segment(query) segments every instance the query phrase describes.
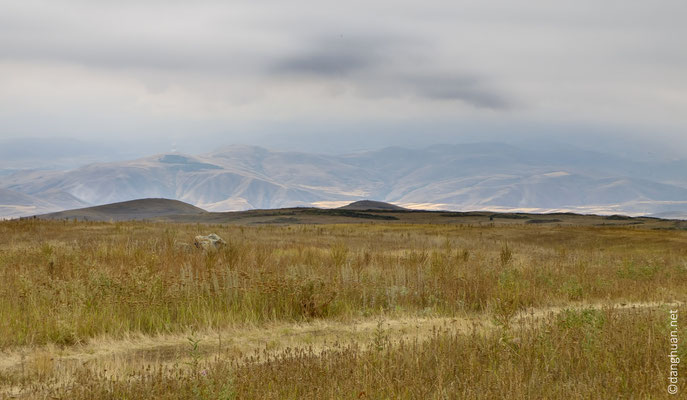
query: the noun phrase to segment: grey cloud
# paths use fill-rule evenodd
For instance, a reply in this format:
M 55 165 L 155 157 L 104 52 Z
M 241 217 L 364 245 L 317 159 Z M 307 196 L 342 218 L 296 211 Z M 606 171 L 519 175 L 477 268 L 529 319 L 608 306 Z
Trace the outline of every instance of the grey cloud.
M 624 132 L 634 130 L 685 145 L 685 100 L 687 59 L 681 45 L 687 29 L 681 18 L 687 10 L 687 2 L 677 0 L 575 1 L 533 0 L 529 2 L 458 0 L 454 1 L 354 0 L 347 2 L 300 0 L 284 1 L 158 0 L 124 0 L 113 2 L 78 0 L 5 0 L 0 17 L 0 124 L 6 130 L 42 136 L 73 130 L 85 138 L 104 129 L 130 136 L 192 132 L 210 128 L 221 130 L 233 123 L 241 129 L 260 125 L 272 115 L 280 131 L 291 122 L 306 125 L 337 118 L 360 122 L 362 131 L 375 133 L 378 125 L 399 119 L 425 121 L 445 118 L 458 125 L 470 117 L 482 124 L 473 128 L 477 133 L 486 130 L 485 120 L 493 121 L 506 136 L 541 123 L 573 126 L 574 121 Z M 316 131 L 331 132 L 333 124 L 322 124 Z
M 369 97 L 410 96 L 428 100 L 443 101 L 460 101 L 479 108 L 487 108 L 496 110 L 509 108 L 513 105 L 506 95 L 490 87 L 487 79 L 476 74 L 467 72 L 443 72 L 435 70 L 431 45 L 416 39 L 404 39 L 396 37 L 359 37 L 352 39 L 340 37 L 331 39 L 314 41 L 310 47 L 295 54 L 278 59 L 268 68 L 267 73 L 278 77 L 345 81 Z
M 514 104 L 506 95 L 489 88 L 485 80 L 473 75 L 444 75 L 436 74 L 425 76 L 413 76 L 409 77 L 405 80 L 405 84 L 411 88 L 419 96 L 431 99 L 440 100 L 459 100 L 470 104 L 476 107 L 494 109 L 494 110 L 511 108 Z
M 151 69 L 165 71 L 233 72 L 241 69 L 250 70 L 248 63 L 252 54 L 250 50 L 219 45 L 211 46 L 203 45 L 187 46 L 182 43 L 166 42 L 158 42 L 144 39 L 122 38 L 115 40 L 105 37 L 89 37 L 76 34 L 72 37 L 65 35 L 48 38 L 30 38 L 22 40 L 0 39 L 1 60 L 14 60 L 46 63 L 54 61 L 104 69 Z
M 375 67 L 383 61 L 383 54 L 387 52 L 390 39 L 372 38 L 345 38 L 341 36 L 326 40 L 319 40 L 307 48 L 288 55 L 274 61 L 267 71 L 276 75 L 288 75 L 306 77 L 324 78 L 347 75 L 358 72 L 367 68 Z
M 124 4 L 120 7 L 113 4 L 81 3 L 74 1 L 63 4 L 30 4 L 32 0 L 26 0 L 27 5 L 15 7 L 0 17 L 0 61 L 16 61 L 44 65 L 52 63 L 71 64 L 106 70 L 132 70 L 141 69 L 189 73 L 233 74 L 257 69 L 255 63 L 261 61 L 261 54 L 255 51 L 258 45 L 244 27 L 233 24 L 228 27 L 212 19 L 232 9 L 217 4 L 212 7 L 199 7 L 165 4 L 163 9 L 157 9 L 155 2 L 143 2 L 139 5 Z
M 278 62 L 273 69 L 275 72 L 287 74 L 304 75 L 310 75 L 320 77 L 339 76 L 348 74 L 370 66 L 374 64 L 376 60 L 368 55 L 362 54 L 341 53 L 336 51 L 328 50 L 320 53 L 306 54 L 296 57 L 291 57 L 285 60 Z

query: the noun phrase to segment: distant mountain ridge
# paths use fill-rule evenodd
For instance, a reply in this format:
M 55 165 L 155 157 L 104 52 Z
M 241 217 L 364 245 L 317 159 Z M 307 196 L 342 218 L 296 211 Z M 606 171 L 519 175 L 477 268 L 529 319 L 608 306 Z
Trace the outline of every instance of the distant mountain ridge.
M 0 218 L 8 218 L 40 214 L 57 210 L 78 208 L 87 206 L 89 204 L 65 192 L 58 190 L 46 190 L 35 196 L 12 190 L 0 188 Z
M 20 216 L 146 198 L 169 198 L 189 203 L 209 211 L 224 211 L 305 206 L 338 207 L 357 200 L 374 199 L 409 208 L 456 210 L 518 210 L 534 212 L 567 211 L 586 213 L 648 215 L 659 213 L 663 216 L 685 215 L 687 207 L 687 160 L 648 163 L 593 152 L 571 149 L 564 152 L 557 150 L 527 149 L 496 143 L 477 143 L 462 145 L 436 145 L 421 149 L 390 148 L 340 156 L 292 152 L 279 152 L 253 146 L 228 146 L 207 154 L 191 155 L 176 153 L 162 154 L 124 162 L 98 163 L 67 171 L 23 171 L 0 177 L 0 216 Z

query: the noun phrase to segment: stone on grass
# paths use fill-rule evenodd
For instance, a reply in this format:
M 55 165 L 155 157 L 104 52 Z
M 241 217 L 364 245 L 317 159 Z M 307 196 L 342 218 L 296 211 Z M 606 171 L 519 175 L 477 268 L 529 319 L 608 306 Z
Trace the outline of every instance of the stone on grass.
M 196 236 L 194 240 L 194 244 L 197 248 L 205 250 L 213 250 L 218 249 L 227 244 L 222 238 L 214 233 L 206 236 L 200 235 Z

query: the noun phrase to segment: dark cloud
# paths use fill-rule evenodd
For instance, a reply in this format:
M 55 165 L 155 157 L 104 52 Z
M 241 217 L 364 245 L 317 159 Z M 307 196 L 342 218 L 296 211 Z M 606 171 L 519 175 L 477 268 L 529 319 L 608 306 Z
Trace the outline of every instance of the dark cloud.
M 346 38 L 342 37 L 315 41 L 306 49 L 276 60 L 267 69 L 268 74 L 281 78 L 294 78 L 343 81 L 356 88 L 359 92 L 372 97 L 407 96 L 436 101 L 460 101 L 479 108 L 506 109 L 512 105 L 505 95 L 490 87 L 487 79 L 476 74 L 456 71 L 448 73 L 433 70 L 431 45 L 415 39 L 404 40 L 396 37 L 366 37 Z
M 274 70 L 281 73 L 300 75 L 305 74 L 321 77 L 338 76 L 345 75 L 360 70 L 373 64 L 374 60 L 362 54 L 344 54 L 334 51 L 326 51 L 328 52 L 305 55 L 298 57 L 291 58 L 279 63 Z
M 378 38 L 346 38 L 342 36 L 327 40 L 318 40 L 308 48 L 283 57 L 275 61 L 268 69 L 269 73 L 280 75 L 287 75 L 322 78 L 337 77 L 359 72 L 368 68 L 373 68 L 382 63 L 390 45 L 385 41 Z

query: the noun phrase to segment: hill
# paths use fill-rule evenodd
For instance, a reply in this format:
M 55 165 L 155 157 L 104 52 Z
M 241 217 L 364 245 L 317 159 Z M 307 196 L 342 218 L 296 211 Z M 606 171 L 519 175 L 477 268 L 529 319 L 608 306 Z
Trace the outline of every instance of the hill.
M 570 226 L 631 226 L 656 229 L 687 229 L 687 222 L 646 217 L 584 215 L 569 213 L 534 214 L 526 213 L 462 212 L 415 210 L 405 209 L 381 202 L 367 201 L 351 205 L 356 208 L 326 209 L 307 207 L 253 210 L 230 212 L 210 212 L 180 201 L 156 198 L 130 201 L 47 214 L 37 216 L 42 219 L 100 221 L 144 220 L 162 222 L 244 225 L 346 224 L 366 223 L 438 224 L 481 225 L 499 226 L 512 225 Z M 370 205 L 378 207 L 373 210 Z
M 104 205 L 46 214 L 40 216 L 40 218 L 47 219 L 74 219 L 90 221 L 108 221 L 112 220 L 116 221 L 131 220 L 149 220 L 171 216 L 175 216 L 180 218 L 184 216 L 198 216 L 208 212 L 195 206 L 180 201 L 160 198 L 151 198 L 149 199 L 141 199 Z
M 360 201 L 353 202 L 345 206 L 340 207 L 337 209 L 348 210 L 407 210 L 407 209 L 396 205 L 384 202 L 367 200 L 362 200 Z

